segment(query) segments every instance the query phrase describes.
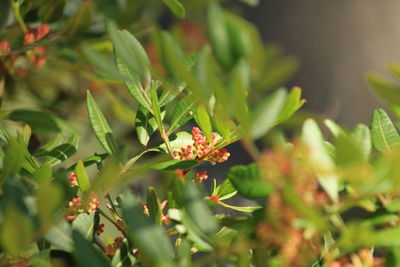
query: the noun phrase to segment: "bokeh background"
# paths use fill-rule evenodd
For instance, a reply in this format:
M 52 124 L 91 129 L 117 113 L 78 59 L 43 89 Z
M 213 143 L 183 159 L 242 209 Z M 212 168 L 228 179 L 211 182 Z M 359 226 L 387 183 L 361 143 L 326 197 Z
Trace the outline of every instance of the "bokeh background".
M 343 124 L 348 127 L 352 127 L 358 122 L 369 123 L 371 111 L 378 106 L 384 106 L 369 89 L 365 80 L 365 74 L 369 71 L 384 73 L 387 63 L 400 61 L 400 22 L 399 18 L 400 2 L 395 0 L 376 1 L 368 0 L 261 0 L 259 6 L 254 8 L 245 7 L 245 14 L 246 18 L 256 24 L 266 43 L 278 43 L 286 53 L 296 56 L 300 64 L 299 70 L 288 85 L 297 85 L 301 87 L 307 102 L 304 108 L 320 113 Z

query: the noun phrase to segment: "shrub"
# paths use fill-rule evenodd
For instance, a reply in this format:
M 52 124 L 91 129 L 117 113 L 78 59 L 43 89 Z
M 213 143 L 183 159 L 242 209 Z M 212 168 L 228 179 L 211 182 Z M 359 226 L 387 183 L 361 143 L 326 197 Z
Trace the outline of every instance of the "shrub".
M 62 118 L 44 110 L 10 108 L 1 110 L 0 239 L 1 265 L 24 266 L 44 266 L 60 264 L 90 266 L 371 266 L 394 265 L 398 263 L 400 232 L 399 228 L 398 167 L 400 137 L 394 124 L 383 109 L 374 110 L 370 126 L 360 124 L 348 131 L 329 119 L 324 121 L 331 137 L 327 142 L 314 118 L 302 120 L 294 114 L 304 103 L 298 86 L 289 91 L 284 88 L 275 89 L 288 78 L 297 66 L 293 58 L 280 56 L 273 47 L 264 47 L 257 32 L 250 23 L 212 3 L 207 8 L 206 36 L 197 24 L 186 24 L 200 40 L 194 45 L 185 40 L 178 42 L 179 32 L 156 30 L 140 41 L 127 30 L 120 30 L 115 22 L 105 20 L 108 39 L 84 39 L 77 46 L 96 71 L 85 76 L 97 85 L 86 92 L 87 122 L 93 134 L 86 138 L 85 126 L 74 126 L 74 116 Z M 62 32 L 68 36 L 90 33 L 91 18 L 95 15 L 92 2 L 85 2 L 66 21 L 54 19 L 57 8 L 53 9 L 48 4 L 30 9 L 42 21 L 66 26 L 66 30 L 50 31 L 47 23 L 31 29 L 25 24 L 23 10 L 28 1 L 6 1 L 10 6 L 23 33 L 19 38 L 21 50 L 14 51 L 15 42 L 0 41 L 1 84 L 9 85 L 13 79 L 20 79 L 14 59 L 23 57 L 32 67 L 41 67 L 47 53 L 39 43 Z M 399 91 L 396 84 L 376 75 L 369 75 L 369 82 L 379 95 L 387 99 L 396 114 Z M 233 142 L 239 142 L 252 160 L 249 164 L 232 166 L 216 180 L 206 170 L 219 168 L 232 158 L 242 158 L 229 151 Z M 179 19 L 185 16 L 185 9 L 179 1 L 163 1 Z M 104 95 L 113 108 L 113 114 L 108 114 L 103 102 Z M 122 88 L 130 94 L 129 102 L 120 99 Z M 114 64 L 110 64 L 108 52 L 112 46 Z M 125 124 L 134 129 L 135 137 L 120 124 Z M 89 67 L 76 58 L 83 71 Z M 119 25 L 130 26 L 121 16 Z M 290 129 L 288 120 L 301 128 Z M 99 145 L 96 149 L 90 144 L 96 138 Z M 78 150 L 79 135 L 85 140 Z M 260 143 L 269 144 L 274 140 L 268 147 L 260 150 Z M 101 9 L 105 3 L 100 1 L 94 5 Z M 63 45 L 54 41 L 56 50 Z M 62 58 L 57 50 L 53 55 Z M 295 137 L 287 139 L 288 132 Z M 27 86 L 30 81 L 21 79 Z

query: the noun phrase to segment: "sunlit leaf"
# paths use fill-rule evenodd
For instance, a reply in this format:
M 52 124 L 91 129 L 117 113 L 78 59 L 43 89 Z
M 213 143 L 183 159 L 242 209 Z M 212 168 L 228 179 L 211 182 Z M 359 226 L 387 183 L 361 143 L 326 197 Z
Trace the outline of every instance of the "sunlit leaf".
M 284 89 L 280 89 L 271 96 L 265 99 L 255 110 L 252 115 L 252 120 L 251 127 L 249 131 L 250 136 L 254 139 L 258 139 L 267 133 L 276 123 L 278 119 L 282 109 L 285 103 L 287 94 Z
M 303 142 L 309 147 L 309 155 L 310 163 L 318 176 L 319 182 L 323 188 L 327 193 L 333 201 L 337 201 L 338 197 L 338 179 L 335 173 L 335 166 L 331 158 L 327 152 L 324 146 L 324 140 L 321 132 L 316 122 L 311 119 L 305 121 L 303 128 L 302 137 Z
M 170 127 L 167 133 L 171 133 L 183 125 L 188 121 L 193 118 L 194 113 L 196 109 L 195 102 L 192 98 L 192 97 L 188 96 L 188 97 L 182 99 L 177 103 L 175 107 L 172 115 Z
M 163 0 L 164 3 L 168 6 L 175 16 L 181 19 L 185 18 L 186 14 L 185 9 L 181 3 L 177 0 Z
M 79 160 L 75 167 L 75 171 L 78 183 L 78 185 L 82 192 L 83 192 L 87 191 L 90 187 L 90 185 L 89 178 L 87 174 L 84 166 L 83 161 Z
M 385 111 L 381 109 L 376 109 L 373 113 L 370 127 L 371 131 L 371 137 L 373 146 L 379 151 L 384 152 L 389 151 L 400 144 L 400 137 L 397 131 L 389 117 Z

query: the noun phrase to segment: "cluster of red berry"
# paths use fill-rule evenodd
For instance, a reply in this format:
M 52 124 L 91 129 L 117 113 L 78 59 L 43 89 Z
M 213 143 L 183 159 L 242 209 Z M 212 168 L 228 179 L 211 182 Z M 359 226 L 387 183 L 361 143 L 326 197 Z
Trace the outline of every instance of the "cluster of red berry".
M 46 61 L 46 56 L 47 52 L 45 48 L 41 46 L 36 46 L 31 49 L 24 50 L 21 52 L 12 51 L 12 49 L 9 40 L 0 41 L 0 73 L 7 71 L 10 75 L 14 75 L 21 78 L 26 77 L 29 73 L 29 69 L 34 68 L 39 68 L 43 67 Z M 50 28 L 48 24 L 45 24 L 35 29 L 30 29 L 24 36 L 23 45 L 28 46 L 44 38 L 50 32 Z
M 229 158 L 230 154 L 226 149 L 222 148 L 215 148 L 217 141 L 217 137 L 215 133 L 212 133 L 211 138 L 211 142 L 208 142 L 206 136 L 203 135 L 201 131 L 198 127 L 192 127 L 192 135 L 193 145 L 189 145 L 185 147 L 180 148 L 180 151 L 174 152 L 174 159 L 192 160 L 205 161 L 209 161 L 212 165 L 226 161 Z
M 78 186 L 78 184 L 76 174 L 77 173 L 73 172 L 69 174 L 68 178 L 69 182 L 69 186 L 72 187 Z
M 73 198 L 70 202 L 69 200 L 68 206 L 65 213 L 65 219 L 68 221 L 72 221 L 80 214 L 85 213 L 89 214 L 95 211 L 100 204 L 100 202 L 97 198 L 96 194 L 92 192 L 91 191 L 89 195 L 87 198 L 77 197 Z
M 214 133 L 212 133 L 211 138 L 211 142 L 208 142 L 206 136 L 203 135 L 201 131 L 198 127 L 192 127 L 192 137 L 193 145 L 188 145 L 185 147 L 181 147 L 179 151 L 174 151 L 174 159 L 182 160 L 186 160 L 209 161 L 212 165 L 226 161 L 229 158 L 230 154 L 226 149 L 222 148 L 216 148 L 215 146 L 217 143 L 217 135 Z M 194 178 L 193 180 L 201 183 L 208 178 L 207 172 L 204 169 L 202 172 L 195 174 Z

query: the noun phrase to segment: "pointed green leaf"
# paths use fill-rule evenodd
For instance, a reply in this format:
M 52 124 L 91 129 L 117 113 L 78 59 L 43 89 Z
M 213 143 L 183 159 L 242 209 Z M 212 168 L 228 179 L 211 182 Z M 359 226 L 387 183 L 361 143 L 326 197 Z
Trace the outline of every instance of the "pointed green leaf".
M 367 81 L 369 85 L 374 91 L 377 95 L 387 102 L 393 104 L 400 105 L 400 86 L 394 83 L 380 75 L 372 73 L 371 73 L 367 75 Z
M 204 199 L 198 187 L 193 183 L 188 182 L 184 186 L 184 208 L 186 213 L 191 220 L 198 229 L 204 234 L 208 235 L 216 233 L 218 227 L 212 213 Z
M 370 129 L 365 125 L 361 124 L 358 124 L 353 130 L 351 134 L 351 136 L 356 143 L 362 151 L 364 160 L 368 161 L 369 158 L 371 153 L 372 146 Z
M 85 239 L 85 238 L 79 231 L 75 230 L 71 233 L 73 238 L 75 247 L 74 254 L 80 266 L 90 266 L 107 267 L 111 266 L 109 261 L 107 258 L 97 247 L 95 248 L 91 242 Z
M 49 242 L 56 247 L 57 247 L 69 252 L 73 251 L 74 247 L 72 238 L 71 237 L 71 228 L 67 221 L 63 220 L 58 224 L 53 226 L 45 235 L 45 239 Z
M 85 191 L 89 190 L 90 186 L 89 178 L 87 174 L 82 160 L 79 160 L 75 167 L 75 172 L 77 177 L 78 185 L 82 192 L 87 192 Z
M 153 113 L 159 128 L 162 129 L 163 129 L 162 121 L 163 119 L 161 115 L 160 105 L 159 104 L 158 99 L 157 92 L 155 88 L 151 88 L 150 91 L 151 101 Z
M 119 73 L 118 71 L 112 63 L 113 62 L 109 62 L 96 52 L 88 46 L 83 46 L 82 50 L 86 57 L 93 66 L 102 73 L 103 73 L 112 79 L 123 81 L 124 81 L 128 78 Z
M 324 122 L 327 127 L 331 133 L 334 137 L 337 137 L 342 134 L 343 135 L 347 135 L 345 131 L 337 124 L 333 121 L 328 119 L 327 118 Z
M 208 11 L 207 26 L 207 31 L 209 39 L 212 45 L 213 53 L 215 57 L 220 64 L 225 70 L 229 70 L 232 66 L 234 62 L 233 53 L 233 49 L 231 44 L 229 35 L 227 30 L 226 19 L 223 11 L 220 6 L 216 4 L 211 4 Z
M 56 165 L 64 161 L 76 153 L 78 147 L 79 141 L 79 140 L 78 136 L 74 135 L 69 139 L 67 143 L 62 144 L 54 148 L 50 151 L 43 153 L 43 155 L 46 158 L 45 163 L 50 164 L 48 165 L 52 166 Z
M 143 213 L 143 208 L 139 205 L 137 200 L 134 196 L 127 192 L 121 196 L 120 203 L 123 216 L 127 225 L 129 238 L 141 252 L 145 262 L 149 262 L 148 266 L 172 266 L 172 260 L 173 250 L 169 240 L 165 235 L 161 227 L 152 222 L 150 218 Z
M 384 152 L 389 151 L 400 144 L 400 137 L 397 131 L 389 117 L 385 111 L 381 109 L 376 109 L 373 113 L 370 127 L 371 129 L 371 137 L 373 146 L 379 151 Z
M 21 147 L 17 140 L 14 138 L 10 138 L 8 144 L 3 161 L 3 167 L 2 171 L 0 175 L 0 192 L 1 190 L 2 185 L 8 177 L 12 175 L 18 173 L 21 167 L 24 160 L 24 155 L 22 151 L 21 152 Z
M 229 171 L 227 176 L 240 195 L 249 198 L 259 198 L 268 196 L 273 190 L 273 186 L 265 181 L 263 181 L 260 172 L 259 167 L 255 164 L 251 164 L 247 166 L 240 165 L 232 167 Z
M 161 206 L 160 202 L 155 192 L 154 188 L 150 186 L 149 188 L 148 186 L 146 197 L 147 195 L 147 206 L 149 213 L 150 218 L 152 218 L 156 224 L 161 225 L 161 217 L 162 213 Z
M 302 134 L 302 139 L 305 144 L 309 147 L 309 153 L 310 163 L 314 169 L 318 177 L 320 183 L 322 187 L 333 201 L 338 201 L 338 179 L 335 172 L 335 166 L 324 145 L 324 140 L 321 132 L 316 122 L 311 119 L 307 119 L 304 124 Z
M 89 241 L 91 241 L 93 236 L 94 230 L 94 223 L 95 213 L 93 212 L 89 214 L 85 213 L 80 214 L 76 217 L 72 223 L 72 229 L 75 230 L 79 231 L 84 238 Z
M 206 106 L 202 105 L 198 105 L 196 111 L 195 117 L 196 121 L 200 127 L 204 134 L 207 138 L 209 140 L 211 140 L 212 128 L 212 126 L 209 114 L 208 113 Z
M 52 178 L 52 170 L 51 166 L 47 163 L 44 163 L 35 171 L 32 178 L 40 184 L 44 184 L 50 182 Z
M 136 113 L 135 124 L 136 131 L 138 139 L 141 144 L 145 146 L 147 145 L 151 137 L 157 129 L 158 127 L 157 121 L 151 113 L 141 105 L 140 105 Z
M 49 226 L 53 221 L 56 217 L 55 216 L 57 209 L 62 207 L 63 198 L 64 194 L 63 190 L 56 184 L 52 183 L 42 183 L 39 187 L 37 193 L 37 199 L 36 197 L 37 205 L 38 215 L 40 222 L 42 226 Z
M 126 70 L 133 78 L 136 74 L 140 77 L 139 81 L 143 80 L 146 83 L 150 82 L 151 77 L 149 67 L 150 69 L 150 62 L 144 49 L 138 40 L 131 34 L 125 30 L 119 31 L 114 23 L 110 22 L 107 25 L 108 33 L 109 33 L 114 46 L 116 57 L 120 60 L 122 64 L 126 66 Z
M 171 160 L 160 163 L 155 164 L 151 167 L 154 169 L 159 170 L 167 170 L 171 171 L 179 169 L 183 169 L 183 170 L 191 168 L 198 164 L 199 163 L 195 160 Z
M 180 19 L 184 19 L 186 15 L 185 13 L 185 9 L 181 3 L 177 0 L 163 0 L 163 1 L 169 8 L 173 13 L 174 15 Z
M 265 135 L 276 123 L 278 119 L 282 109 L 285 103 L 287 94 L 284 89 L 280 89 L 271 96 L 265 99 L 256 109 L 252 116 L 252 124 L 250 128 L 249 134 L 253 139 L 257 139 Z
M 93 130 L 99 142 L 103 147 L 108 154 L 113 154 L 113 152 L 110 147 L 109 142 L 107 142 L 107 135 L 110 134 L 112 135 L 112 131 L 107 122 L 103 114 L 91 95 L 90 91 L 87 91 L 87 106 L 90 123 Z
M 305 100 L 301 98 L 301 88 L 297 87 L 294 87 L 290 92 L 287 97 L 284 106 L 283 106 L 278 118 L 277 123 L 277 124 L 282 123 L 289 119 L 296 111 L 302 107 L 305 102 Z
M 191 119 L 193 118 L 194 113 L 196 109 L 195 102 L 192 98 L 191 95 L 180 100 L 176 105 L 172 114 L 172 116 L 169 131 L 168 129 L 168 134 L 172 133 L 174 131 L 185 124 L 187 122 Z

